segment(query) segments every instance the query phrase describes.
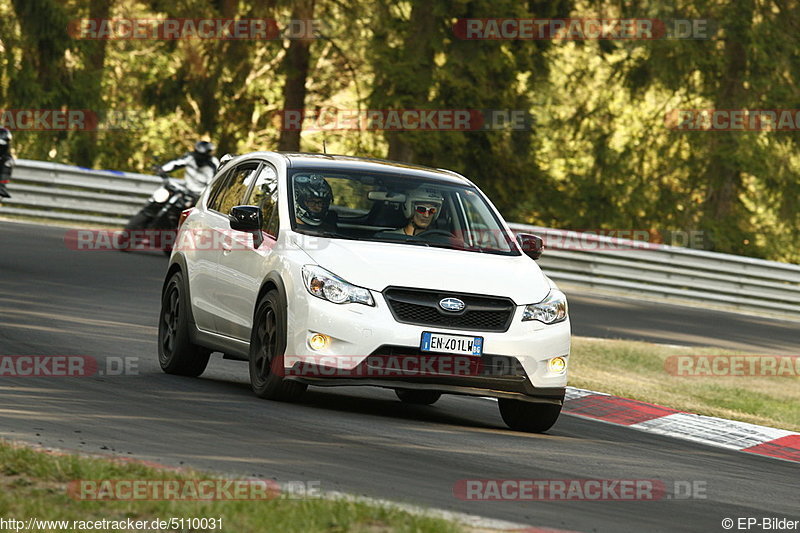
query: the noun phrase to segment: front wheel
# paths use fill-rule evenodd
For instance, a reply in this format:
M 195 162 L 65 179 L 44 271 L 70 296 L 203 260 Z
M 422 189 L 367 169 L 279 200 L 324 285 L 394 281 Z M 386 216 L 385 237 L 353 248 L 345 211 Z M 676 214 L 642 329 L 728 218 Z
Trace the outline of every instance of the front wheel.
M 124 229 L 118 234 L 116 242 L 119 250 L 125 252 L 130 250 L 131 232 L 139 231 L 145 228 L 149 224 L 151 217 L 148 213 L 145 212 L 146 207 L 145 207 L 132 217 L 126 224 Z
M 265 294 L 257 304 L 251 337 L 249 360 L 249 368 L 251 388 L 258 397 L 266 399 L 284 401 L 297 401 L 308 386 L 284 378 L 284 355 L 286 347 L 286 311 L 285 306 L 281 304 L 277 290 L 272 290 Z
M 518 431 L 537 433 L 541 433 L 550 429 L 556 422 L 563 406 L 545 403 L 535 403 L 504 398 L 500 398 L 498 401 L 500 413 L 503 420 L 511 429 Z
M 163 294 L 161 310 L 159 319 L 158 346 L 159 364 L 165 373 L 196 377 L 203 373 L 208 363 L 210 356 L 210 351 L 191 342 L 189 334 L 189 301 L 181 272 L 176 272 L 171 277 Z

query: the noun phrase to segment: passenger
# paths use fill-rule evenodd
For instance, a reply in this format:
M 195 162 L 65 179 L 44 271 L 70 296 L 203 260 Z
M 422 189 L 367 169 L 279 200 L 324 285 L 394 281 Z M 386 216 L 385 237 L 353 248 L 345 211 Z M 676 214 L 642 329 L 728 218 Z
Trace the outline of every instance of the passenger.
M 395 230 L 390 230 L 382 233 L 404 234 L 410 236 L 417 235 L 429 230 L 430 226 L 436 219 L 440 213 L 443 202 L 443 198 L 441 194 L 432 188 L 426 187 L 421 187 L 408 193 L 403 206 L 403 212 L 407 219 L 406 225 Z

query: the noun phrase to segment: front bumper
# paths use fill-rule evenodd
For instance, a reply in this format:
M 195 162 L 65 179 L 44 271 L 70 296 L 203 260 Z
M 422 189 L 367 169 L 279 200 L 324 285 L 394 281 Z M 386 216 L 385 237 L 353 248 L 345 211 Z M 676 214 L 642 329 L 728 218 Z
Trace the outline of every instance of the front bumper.
M 568 372 L 551 372 L 548 363 L 553 357 L 563 357 L 569 363 L 570 337 L 569 320 L 553 325 L 546 325 L 539 322 L 521 322 L 524 306 L 516 306 L 509 329 L 504 332 L 487 332 L 405 324 L 396 321 L 381 293 L 372 291 L 375 307 L 356 304 L 339 305 L 314 297 L 304 291 L 290 307 L 284 367 L 287 378 L 320 386 L 365 385 L 393 388 L 431 389 L 449 393 L 511 398 L 560 404 L 563 399 Z M 483 354 L 481 358 L 419 352 L 421 335 L 424 331 L 483 337 Z M 318 333 L 331 338 L 323 349 L 312 350 L 309 343 L 311 336 Z M 419 364 L 405 364 L 416 360 L 423 361 Z

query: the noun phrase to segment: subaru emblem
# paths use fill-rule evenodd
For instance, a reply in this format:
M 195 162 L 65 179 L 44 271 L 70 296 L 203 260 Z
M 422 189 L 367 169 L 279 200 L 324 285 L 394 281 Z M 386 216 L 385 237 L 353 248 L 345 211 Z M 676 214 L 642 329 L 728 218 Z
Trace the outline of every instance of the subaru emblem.
M 446 311 L 455 312 L 462 311 L 465 307 L 465 303 L 461 300 L 457 298 L 449 297 L 441 300 L 438 302 L 439 307 Z

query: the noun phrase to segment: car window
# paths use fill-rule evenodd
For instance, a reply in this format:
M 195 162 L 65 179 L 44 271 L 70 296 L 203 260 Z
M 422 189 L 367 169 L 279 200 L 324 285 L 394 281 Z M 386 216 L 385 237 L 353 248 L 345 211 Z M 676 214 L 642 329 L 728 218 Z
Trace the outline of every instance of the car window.
M 207 208 L 218 211 L 220 192 L 224 187 L 230 175 L 230 172 L 226 172 L 212 183 L 207 202 Z
M 494 217 L 486 203 L 472 190 L 466 189 L 455 191 L 460 204 L 463 208 L 467 227 L 461 235 L 469 244 L 484 249 L 504 251 L 510 251 L 511 247 L 504 230 L 496 225 Z
M 259 207 L 262 214 L 262 229 L 273 237 L 277 237 L 279 227 L 278 206 L 278 179 L 276 170 L 271 164 L 265 164 L 259 172 L 254 186 L 245 204 Z
M 223 214 L 228 215 L 233 207 L 239 205 L 243 205 L 243 197 L 258 166 L 256 163 L 246 163 L 236 167 L 227 179 L 218 196 L 215 200 L 213 209 Z
M 335 201 L 333 205 L 341 217 L 355 217 L 367 214 L 370 210 L 373 204 L 368 197 L 369 192 L 376 189 L 375 185 L 356 180 L 332 176 L 327 176 L 326 180 L 331 187 Z
M 302 232 L 322 233 L 334 238 L 391 242 L 416 246 L 425 245 L 477 252 L 519 255 L 511 239 L 490 206 L 472 185 L 448 182 L 422 180 L 401 174 L 344 172 L 297 168 L 290 171 L 289 179 L 292 214 L 292 229 Z

